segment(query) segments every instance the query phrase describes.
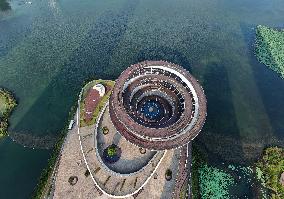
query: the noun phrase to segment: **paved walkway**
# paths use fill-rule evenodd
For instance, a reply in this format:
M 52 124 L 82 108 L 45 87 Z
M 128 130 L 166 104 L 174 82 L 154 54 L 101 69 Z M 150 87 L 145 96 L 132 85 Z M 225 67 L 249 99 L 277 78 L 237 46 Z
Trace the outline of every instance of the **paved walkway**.
M 84 127 L 80 128 L 80 133 L 82 144 L 83 150 L 85 154 L 88 165 L 96 183 L 102 188 L 105 193 L 111 195 L 122 196 L 134 193 L 139 191 L 140 186 L 141 188 L 151 176 L 156 168 L 160 161 L 163 156 L 164 152 L 160 152 L 153 158 L 152 162 L 143 169 L 132 175 L 125 175 L 117 174 L 113 171 L 109 169 L 106 165 L 98 160 L 97 156 L 97 152 L 94 147 L 94 133 L 95 125 Z
M 96 189 L 92 180 L 90 176 L 85 177 L 84 173 L 86 172 L 86 166 L 83 159 L 81 151 L 77 132 L 78 128 L 77 123 L 73 128 L 68 134 L 64 145 L 61 158 L 59 164 L 56 177 L 54 195 L 54 199 L 62 199 L 66 198 L 71 199 L 81 199 L 79 198 L 86 199 L 97 198 L 99 197 L 99 193 Z M 78 176 L 78 182 L 73 186 L 68 182 L 70 176 Z
M 191 163 L 186 161 L 187 157 L 186 152 L 179 149 L 163 151 L 157 152 L 151 162 L 144 167 L 133 174 L 129 175 L 125 174 L 119 174 L 109 168 L 97 158 L 98 152 L 95 147 L 96 145 L 96 125 L 85 127 L 78 129 L 77 123 L 69 132 L 66 138 L 63 148 L 57 171 L 54 189 L 52 194 L 55 199 L 89 199 L 93 198 L 100 199 L 111 199 L 110 195 L 114 195 L 128 199 L 132 198 L 143 199 L 169 199 L 173 197 L 173 192 L 180 188 L 184 181 L 184 179 L 187 174 L 186 163 L 189 164 Z M 131 158 L 131 151 L 139 153 L 139 148 L 122 139 L 126 138 L 120 137 L 117 144 L 126 145 L 131 148 L 124 158 Z M 170 168 L 173 172 L 171 181 L 165 181 L 165 171 Z M 75 185 L 70 185 L 68 180 L 71 176 L 75 176 L 79 178 Z M 109 144 L 114 141 L 110 138 L 114 129 L 109 125 L 110 133 L 105 141 Z M 87 177 L 84 175 L 87 169 L 87 165 L 92 174 Z M 129 195 L 135 193 L 133 196 L 125 197 L 122 195 Z M 85 155 L 84 159 L 81 149 L 81 145 Z M 86 159 L 88 165 L 84 164 Z M 99 185 L 100 189 L 96 186 Z
M 107 107 L 100 121 L 99 122 L 97 135 L 95 139 L 97 142 L 98 150 L 101 157 L 105 148 L 112 144 L 116 144 L 122 151 L 120 159 L 116 162 L 111 164 L 106 163 L 109 168 L 116 172 L 124 174 L 131 173 L 138 171 L 148 164 L 151 159 L 158 153 L 154 151 L 146 150 L 145 154 L 140 154 L 140 148 L 134 145 L 129 142 L 122 136 L 117 132 L 111 121 L 108 108 Z M 109 129 L 109 133 L 106 135 L 104 135 L 102 129 L 105 125 Z

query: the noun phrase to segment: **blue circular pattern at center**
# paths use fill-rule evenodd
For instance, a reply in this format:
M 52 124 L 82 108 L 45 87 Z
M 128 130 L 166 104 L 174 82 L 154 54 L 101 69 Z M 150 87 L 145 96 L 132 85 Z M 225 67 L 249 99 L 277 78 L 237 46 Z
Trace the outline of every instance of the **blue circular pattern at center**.
M 146 118 L 152 120 L 159 120 L 161 116 L 162 112 L 162 108 L 161 104 L 157 101 L 153 100 L 148 100 L 150 101 L 146 101 L 141 108 L 141 113 L 143 113 Z

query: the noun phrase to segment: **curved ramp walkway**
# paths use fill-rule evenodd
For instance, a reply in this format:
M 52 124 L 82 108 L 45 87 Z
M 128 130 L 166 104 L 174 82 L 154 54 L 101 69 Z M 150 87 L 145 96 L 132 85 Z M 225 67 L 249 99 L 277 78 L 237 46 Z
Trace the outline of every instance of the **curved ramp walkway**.
M 139 170 L 133 173 L 125 174 L 118 173 L 112 170 L 98 158 L 100 155 L 96 147 L 96 138 L 98 123 L 97 124 L 85 127 L 79 128 L 78 131 L 80 138 L 82 151 L 85 157 L 85 161 L 87 166 L 90 171 L 92 178 L 94 182 L 99 188 L 102 193 L 108 196 L 118 198 L 123 198 L 128 197 L 139 192 L 147 183 L 151 178 L 154 174 L 157 168 L 158 168 L 166 153 L 166 151 L 157 152 L 147 165 Z M 104 112 L 103 110 L 99 118 L 101 117 Z M 124 137 L 120 139 L 125 139 Z M 100 121 L 100 119 L 97 120 Z

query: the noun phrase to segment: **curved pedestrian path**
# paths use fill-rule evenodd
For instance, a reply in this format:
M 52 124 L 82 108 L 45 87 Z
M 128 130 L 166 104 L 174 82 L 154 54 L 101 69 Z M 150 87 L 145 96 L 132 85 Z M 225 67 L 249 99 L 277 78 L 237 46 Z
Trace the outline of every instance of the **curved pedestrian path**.
M 121 174 L 128 174 L 132 173 L 137 172 L 147 166 L 147 164 L 150 164 L 152 159 L 157 155 L 157 151 L 145 150 L 142 154 L 140 148 L 129 142 L 122 136 L 116 130 L 112 123 L 110 118 L 108 106 L 107 106 L 100 119 L 96 128 L 96 136 L 94 141 L 97 152 L 97 158 L 105 164 L 108 168 L 114 172 Z M 113 144 L 114 144 L 120 148 L 122 152 L 120 157 L 118 161 L 114 163 L 110 163 L 103 161 L 103 157 L 104 149 Z M 108 128 L 108 133 L 104 135 L 103 128 Z
M 112 170 L 98 158 L 100 155 L 95 145 L 98 125 L 98 121 L 96 124 L 90 126 L 78 128 L 79 139 L 85 162 L 90 172 L 92 178 L 95 184 L 100 190 L 102 193 L 111 197 L 120 198 L 124 198 L 130 196 L 139 192 L 147 183 L 151 178 L 159 166 L 165 155 L 166 151 L 157 152 L 147 165 L 136 172 L 127 174 L 122 174 L 115 172 Z M 99 117 L 100 118 L 105 111 L 102 111 Z M 79 116 L 78 118 L 79 122 L 80 120 Z M 100 119 L 97 120 L 100 121 Z
M 54 187 L 51 191 L 52 198 L 109 198 L 128 198 L 143 199 L 147 198 L 156 199 L 161 198 L 165 199 L 180 198 L 180 193 L 186 191 L 187 185 L 190 180 L 190 167 L 191 161 L 190 152 L 191 146 L 189 145 L 176 149 L 161 151 L 140 150 L 139 147 L 129 142 L 117 132 L 111 121 L 107 102 L 100 114 L 95 125 L 84 127 L 79 127 L 80 115 L 80 104 L 74 119 L 76 122 L 73 128 L 69 131 L 65 141 L 54 180 Z M 122 149 L 122 154 L 120 160 L 115 163 L 119 164 L 108 165 L 103 162 L 100 154 L 104 148 L 114 143 Z M 78 181 L 75 185 L 71 185 L 68 181 L 71 175 L 78 177 Z M 168 181 L 165 178 L 166 169 L 172 170 L 172 179 Z M 108 134 L 104 135 L 101 129 L 106 125 L 109 130 Z M 90 171 L 90 175 L 86 175 L 86 171 Z

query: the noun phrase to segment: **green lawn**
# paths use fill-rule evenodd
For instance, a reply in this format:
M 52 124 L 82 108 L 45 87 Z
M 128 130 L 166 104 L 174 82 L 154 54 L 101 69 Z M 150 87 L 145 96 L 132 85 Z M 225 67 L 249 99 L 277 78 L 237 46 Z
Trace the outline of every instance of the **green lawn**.
M 259 25 L 258 27 L 257 25 L 256 38 L 256 44 L 255 53 L 259 61 L 267 66 L 279 74 L 283 79 L 284 77 L 284 30 L 277 30 L 264 26 Z

